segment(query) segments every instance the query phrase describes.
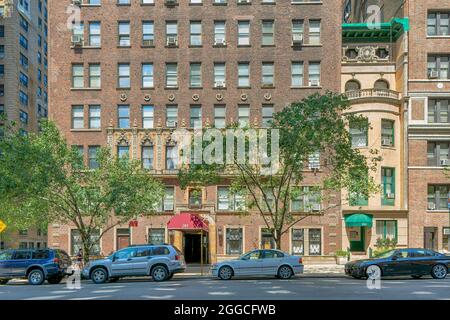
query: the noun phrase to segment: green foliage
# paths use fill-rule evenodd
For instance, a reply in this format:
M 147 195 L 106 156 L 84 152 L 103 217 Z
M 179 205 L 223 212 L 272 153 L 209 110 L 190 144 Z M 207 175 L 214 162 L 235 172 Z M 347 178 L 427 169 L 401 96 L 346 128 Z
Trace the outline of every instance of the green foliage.
M 393 238 L 392 239 L 388 238 L 382 239 L 384 238 L 378 238 L 376 241 L 375 247 L 377 248 L 374 252 L 374 256 L 378 256 L 386 252 L 396 248 L 397 244 L 397 239 Z
M 42 122 L 42 132 L 38 135 L 31 134 L 27 138 L 10 132 L 0 143 L 0 204 L 0 219 L 13 226 L 23 228 L 55 222 L 74 224 L 80 231 L 85 253 L 89 252 L 92 245 L 91 236 L 95 230 L 101 230 L 101 236 L 115 226 L 136 218 L 137 216 L 154 214 L 156 208 L 163 196 L 163 186 L 143 169 L 138 161 L 126 161 L 114 158 L 109 148 L 102 148 L 97 155 L 98 169 L 92 170 L 84 167 L 81 155 L 74 149 L 69 147 L 54 124 L 47 122 Z
M 357 193 L 368 196 L 379 190 L 369 172 L 375 171 L 380 158 L 377 150 L 370 150 L 370 156 L 363 155 L 359 150 L 352 147 L 351 138 L 348 129 L 350 122 L 353 127 L 370 129 L 367 118 L 346 112 L 350 109 L 346 96 L 328 92 L 322 95 L 315 94 L 292 104 L 275 114 L 271 129 L 279 129 L 280 170 L 272 174 L 261 174 L 262 163 L 237 162 L 237 148 L 234 149 L 233 162 L 225 164 L 197 164 L 184 167 L 178 174 L 183 188 L 192 185 L 213 185 L 231 181 L 231 189 L 247 195 L 247 209 L 257 211 L 261 216 L 279 246 L 283 234 L 289 231 L 291 227 L 312 214 L 323 214 L 337 206 L 330 203 L 336 203 L 336 193 L 345 188 L 351 194 Z M 319 182 L 306 192 L 297 187 L 307 185 L 305 180 L 312 175 L 308 165 L 309 157 L 316 152 L 320 152 L 321 172 Z M 320 212 L 313 212 L 305 205 L 304 212 L 298 213 L 291 212 L 290 207 L 292 199 L 313 197 L 322 204 Z M 246 136 L 244 147 L 247 155 L 250 150 L 251 138 Z M 270 147 L 273 138 L 270 134 L 267 143 Z M 272 149 L 268 147 L 268 155 L 272 155 Z M 245 134 L 251 128 L 243 128 Z M 224 161 L 226 152 L 224 148 Z
M 348 257 L 350 253 L 348 251 L 342 250 L 337 250 L 335 254 L 338 257 Z

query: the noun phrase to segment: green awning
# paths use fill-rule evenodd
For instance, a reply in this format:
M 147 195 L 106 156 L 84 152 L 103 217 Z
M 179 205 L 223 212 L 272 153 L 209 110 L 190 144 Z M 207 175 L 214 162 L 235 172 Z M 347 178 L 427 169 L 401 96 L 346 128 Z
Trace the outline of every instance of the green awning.
M 388 22 L 372 24 L 364 23 L 344 23 L 342 26 L 343 43 L 352 43 L 373 42 L 384 43 L 397 41 L 403 33 L 409 31 L 410 27 L 408 18 L 395 18 Z
M 346 228 L 347 227 L 367 227 L 371 228 L 373 224 L 372 222 L 373 218 L 373 215 L 360 213 L 356 213 L 354 214 L 346 215 L 344 219 L 345 219 Z

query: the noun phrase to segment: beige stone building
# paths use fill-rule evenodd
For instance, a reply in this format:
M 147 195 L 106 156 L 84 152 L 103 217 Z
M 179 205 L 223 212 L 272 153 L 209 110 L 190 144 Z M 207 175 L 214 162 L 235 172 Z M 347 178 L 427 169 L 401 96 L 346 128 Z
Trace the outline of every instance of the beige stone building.
M 18 130 L 23 134 L 38 131 L 39 127 L 38 123 L 39 119 L 47 117 L 47 86 L 48 82 L 47 73 L 48 60 L 47 55 L 47 0 L 0 0 L 0 114 L 6 114 L 8 121 L 15 121 L 18 125 Z M 45 234 L 37 230 L 31 230 L 19 232 L 8 229 L 0 236 L 0 249 L 14 247 L 38 247 L 46 246 L 47 238 Z M 3 134 L 2 123 L 0 123 L 0 139 Z

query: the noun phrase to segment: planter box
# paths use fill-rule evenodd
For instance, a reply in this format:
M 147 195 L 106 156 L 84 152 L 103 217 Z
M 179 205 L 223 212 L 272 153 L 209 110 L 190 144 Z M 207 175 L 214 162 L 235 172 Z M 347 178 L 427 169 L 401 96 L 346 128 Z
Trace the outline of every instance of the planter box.
M 348 261 L 347 257 L 336 257 L 336 261 L 338 265 L 345 265 Z

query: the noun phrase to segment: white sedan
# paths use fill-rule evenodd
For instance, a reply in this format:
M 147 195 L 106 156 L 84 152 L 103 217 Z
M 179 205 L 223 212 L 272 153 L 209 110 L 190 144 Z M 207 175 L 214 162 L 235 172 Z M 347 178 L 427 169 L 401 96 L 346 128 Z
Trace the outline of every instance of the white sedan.
M 235 276 L 275 276 L 281 279 L 289 279 L 296 274 L 302 274 L 304 268 L 301 256 L 293 256 L 278 250 L 255 250 L 243 255 L 237 259 L 225 261 L 212 265 L 211 269 L 211 273 L 214 277 L 218 277 L 223 280 L 228 280 Z

